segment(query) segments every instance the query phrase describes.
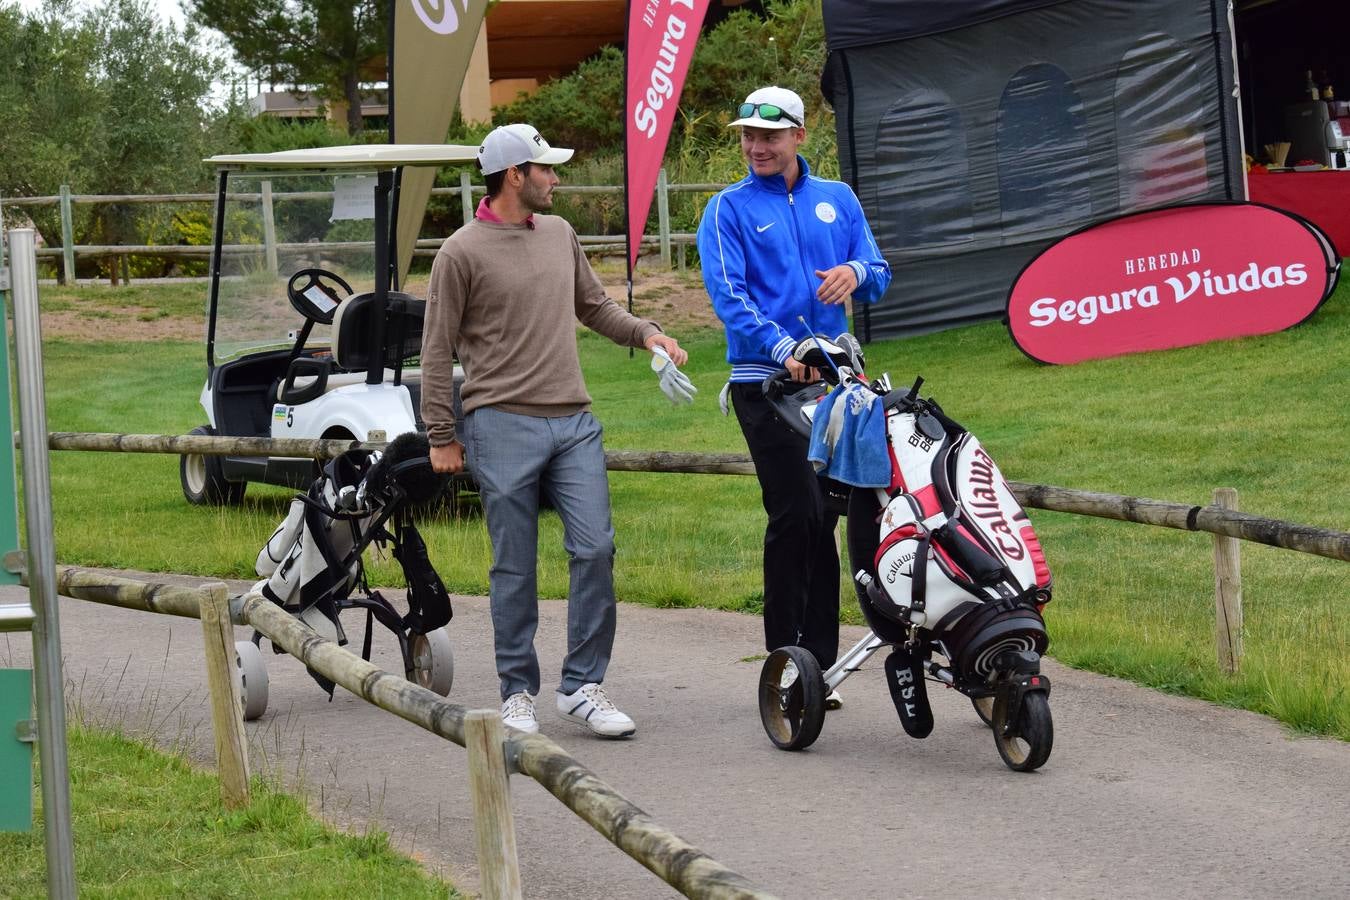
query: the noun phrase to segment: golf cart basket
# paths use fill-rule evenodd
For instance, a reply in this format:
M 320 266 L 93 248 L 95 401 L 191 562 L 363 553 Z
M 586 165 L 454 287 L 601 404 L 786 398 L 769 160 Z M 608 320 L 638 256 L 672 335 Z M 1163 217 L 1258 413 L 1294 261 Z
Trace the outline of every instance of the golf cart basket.
M 451 669 L 444 627 L 453 616 L 448 593 L 428 557 L 427 548 L 414 523 L 414 510 L 439 495 L 445 479 L 432 470 L 426 436 L 410 432 L 399 436 L 383 451 L 353 450 L 328 462 L 309 490 L 293 498 L 287 514 L 258 554 L 255 572 L 264 579 L 253 588 L 329 640 L 344 646 L 348 641 L 340 616 L 348 608 L 367 611 L 361 658 L 370 660 L 373 623 L 378 621 L 398 637 L 408 677 L 442 694 L 448 693 Z M 370 545 L 391 550 L 407 578 L 407 613 L 400 613 L 384 596 L 368 587 L 362 557 Z M 334 683 L 310 669 L 310 674 L 331 697 Z M 440 655 L 432 667 L 423 657 Z

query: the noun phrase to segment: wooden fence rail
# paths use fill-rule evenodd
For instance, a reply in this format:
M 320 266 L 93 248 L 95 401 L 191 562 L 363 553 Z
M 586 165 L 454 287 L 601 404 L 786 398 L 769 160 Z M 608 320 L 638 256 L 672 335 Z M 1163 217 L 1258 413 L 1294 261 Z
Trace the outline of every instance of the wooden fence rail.
M 1231 676 L 1239 670 L 1242 652 L 1242 623 L 1239 539 L 1343 561 L 1350 561 L 1350 534 L 1322 528 L 1238 512 L 1236 490 L 1217 488 L 1213 504 L 1201 506 L 1022 482 L 1008 482 L 1013 493 L 1025 507 L 1114 519 L 1215 535 L 1215 651 L 1220 669 Z M 328 458 L 355 448 L 377 450 L 385 445 L 340 441 L 281 440 L 203 436 L 49 433 L 49 448 L 141 452 L 261 455 Z M 736 475 L 754 475 L 754 466 L 747 455 L 682 452 L 608 450 L 606 454 L 607 470 Z
M 0 198 L 0 214 L 5 206 L 22 208 L 57 205 L 61 217 L 62 245 L 37 249 L 39 258 L 61 258 L 62 282 L 73 283 L 75 259 L 141 256 L 169 258 L 204 258 L 210 256 L 210 245 L 75 245 L 73 241 L 73 205 L 142 204 L 214 204 L 215 193 L 159 194 L 74 194 L 64 184 L 59 195 Z M 671 246 L 680 248 L 680 264 L 683 269 L 684 248 L 694 243 L 694 234 L 671 232 L 668 197 L 671 193 L 713 193 L 727 186 L 720 183 L 669 184 L 662 168 L 656 185 L 657 235 L 641 237 L 642 246 L 658 246 L 664 266 L 671 266 Z M 229 196 L 236 201 L 261 203 L 268 220 L 272 217 L 275 203 L 332 198 L 333 191 L 270 191 L 270 181 L 265 181 L 263 193 L 240 192 Z M 228 254 L 263 253 L 273 261 L 277 249 L 304 249 L 308 251 L 340 248 L 355 249 L 372 246 L 369 242 L 274 244 L 265 238 L 264 245 L 231 245 L 223 249 Z M 472 184 L 464 172 L 459 186 L 432 188 L 432 196 L 460 196 L 464 217 L 472 216 L 472 196 L 485 193 L 484 186 Z M 623 248 L 624 235 L 580 235 L 582 246 L 597 253 Z M 563 185 L 555 190 L 562 194 L 623 194 L 622 185 Z M 433 256 L 440 240 L 420 240 L 413 255 Z M 264 227 L 264 235 L 274 234 L 274 227 Z
M 658 823 L 545 735 L 512 732 L 504 740 L 505 761 L 514 770 L 531 777 L 610 841 L 685 896 L 715 900 L 772 900 L 772 896 Z M 318 635 L 298 619 L 258 594 L 251 593 L 230 599 L 230 619 L 236 624 L 253 628 L 311 668 L 366 701 L 462 747 L 466 746 L 466 708 L 392 673 L 387 672 Z M 57 592 L 64 596 L 126 608 L 200 619 L 214 585 L 195 588 L 145 582 L 59 565 L 56 574 Z M 21 584 L 29 584 L 25 554 L 14 552 L 5 555 L 5 566 L 20 575 Z M 237 777 L 225 778 L 222 787 L 237 791 Z
M 1021 503 L 1028 507 L 1220 535 L 1350 562 L 1350 533 L 1248 514 L 1218 505 L 1192 505 L 1010 480 L 1009 485 Z M 381 450 L 385 444 L 349 441 L 221 437 L 217 436 L 50 432 L 47 446 L 53 450 L 74 450 L 180 454 L 276 456 L 331 458 L 353 449 Z M 615 471 L 737 475 L 754 475 L 754 466 L 747 454 L 658 451 L 606 450 L 607 469 Z

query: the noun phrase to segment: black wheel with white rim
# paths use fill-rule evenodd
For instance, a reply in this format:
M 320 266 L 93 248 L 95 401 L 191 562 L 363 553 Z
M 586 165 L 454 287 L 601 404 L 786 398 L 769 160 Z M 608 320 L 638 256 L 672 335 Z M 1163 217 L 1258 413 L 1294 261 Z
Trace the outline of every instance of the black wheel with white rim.
M 441 627 L 424 634 L 415 634 L 410 639 L 411 667 L 408 674 L 409 680 L 442 696 L 448 696 L 453 683 L 454 665 L 451 644 L 446 628 Z
M 261 717 L 268 706 L 269 679 L 262 654 L 258 646 L 251 641 L 236 641 L 235 646 L 235 672 L 240 691 L 240 697 L 244 721 L 252 721 Z
M 1009 724 L 1009 705 L 1016 697 L 1009 697 L 1008 701 L 997 700 L 994 705 L 991 726 L 998 751 L 1006 765 L 1015 771 L 1028 772 L 1040 768 L 1049 758 L 1053 743 L 1053 726 L 1047 693 L 1037 690 L 1024 693 L 1021 699 L 1021 707 L 1014 723 Z
M 180 482 L 184 496 L 192 505 L 207 506 L 232 506 L 241 503 L 247 486 L 246 482 L 236 482 L 225 479 L 220 456 L 188 453 L 180 456 Z M 203 425 L 190 430 L 189 435 L 215 436 L 216 432 L 210 425 Z
M 759 710 L 764 729 L 776 747 L 786 750 L 802 750 L 814 743 L 821 731 L 825 715 L 825 687 L 820 667 L 814 656 L 802 647 L 789 646 L 773 651 L 762 666 L 759 686 Z

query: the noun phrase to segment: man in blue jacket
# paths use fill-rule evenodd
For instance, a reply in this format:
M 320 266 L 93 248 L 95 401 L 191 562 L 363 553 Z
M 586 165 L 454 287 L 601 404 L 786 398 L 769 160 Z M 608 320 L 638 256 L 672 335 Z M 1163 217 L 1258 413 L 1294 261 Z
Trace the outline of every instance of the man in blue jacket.
M 817 178 L 797 151 L 806 137 L 803 101 L 794 91 L 769 86 L 752 92 L 737 109 L 742 151 L 749 166 L 748 176 L 717 194 L 706 207 L 697 233 L 704 283 L 726 331 L 731 372 L 728 390 L 756 469 L 768 519 L 764 547 L 764 622 L 767 650 L 795 644 L 810 650 L 825 670 L 836 661 L 838 652 L 839 560 L 833 533 L 838 516 L 826 510 L 819 482 L 807 457 L 807 441 L 776 420 L 761 390 L 764 379 L 786 368 L 794 381 L 815 381 L 819 374 L 789 357 L 796 342 L 815 332 L 832 337 L 848 329 L 844 301 L 873 302 L 885 293 L 891 279 L 890 268 L 880 253 L 856 196 L 845 183 Z M 832 693 L 830 707 L 836 709 L 840 700 Z

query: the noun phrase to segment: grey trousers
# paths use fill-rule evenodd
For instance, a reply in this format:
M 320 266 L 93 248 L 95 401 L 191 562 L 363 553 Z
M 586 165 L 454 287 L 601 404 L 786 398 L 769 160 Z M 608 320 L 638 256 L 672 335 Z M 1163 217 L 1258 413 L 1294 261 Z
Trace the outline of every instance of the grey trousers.
M 603 681 L 611 655 L 616 627 L 616 605 L 613 585 L 614 537 L 600 423 L 588 412 L 553 418 L 520 415 L 482 407 L 468 414 L 464 427 L 468 466 L 478 483 L 493 553 L 490 575 L 490 609 L 493 623 L 496 661 L 502 699 L 524 690 L 535 696 L 540 692 L 540 670 L 534 643 L 538 620 L 537 582 L 538 508 L 541 491 L 558 512 L 564 526 L 564 547 L 569 557 L 568 650 L 562 666 L 560 692 L 573 693 L 583 684 Z

